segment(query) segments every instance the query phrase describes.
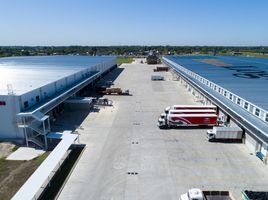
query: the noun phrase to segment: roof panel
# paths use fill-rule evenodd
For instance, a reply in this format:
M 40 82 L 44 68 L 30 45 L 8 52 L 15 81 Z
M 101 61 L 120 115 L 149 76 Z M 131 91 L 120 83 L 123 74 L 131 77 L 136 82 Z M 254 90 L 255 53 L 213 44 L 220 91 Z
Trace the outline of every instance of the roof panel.
M 30 56 L 28 57 L 14 57 L 0 58 L 0 95 L 6 95 L 8 90 L 7 89 L 8 85 L 11 85 L 16 94 L 22 94 L 60 79 L 80 71 L 84 69 L 89 68 L 96 65 L 101 63 L 107 61 L 114 59 L 116 57 L 102 56 Z

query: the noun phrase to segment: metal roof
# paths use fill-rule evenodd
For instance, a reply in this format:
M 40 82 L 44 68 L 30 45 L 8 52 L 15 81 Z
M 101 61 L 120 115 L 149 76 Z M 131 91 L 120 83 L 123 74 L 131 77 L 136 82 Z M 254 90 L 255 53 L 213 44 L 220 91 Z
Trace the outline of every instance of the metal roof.
M 62 91 L 57 93 L 57 95 L 55 95 L 29 108 L 18 114 L 18 115 L 25 116 L 31 115 L 35 113 L 35 112 L 39 112 L 41 110 L 45 113 L 52 109 L 53 108 L 60 103 L 64 101 L 68 98 L 74 94 L 86 85 L 97 77 L 100 73 L 99 71 L 98 73 L 94 73 L 89 77 L 76 84 L 71 87 L 67 88 L 66 89 Z
M 250 102 L 263 109 L 268 110 L 268 59 L 261 58 L 247 57 L 223 56 L 168 56 L 167 59 L 172 61 L 211 81 L 225 89 Z
M 244 127 L 252 133 L 255 133 L 255 137 L 264 142 L 268 144 L 268 127 L 267 123 L 261 120 L 257 117 L 251 114 L 240 106 L 234 103 L 227 98 L 208 86 L 204 84 L 200 84 L 199 81 L 188 74 L 180 70 L 175 64 L 169 63 L 170 66 L 176 71 L 182 75 L 195 86 L 212 99 L 215 103 L 221 107 L 233 117 Z M 163 61 L 169 60 L 175 63 L 184 68 L 190 69 L 187 64 L 183 64 L 179 61 L 175 61 L 177 57 L 166 57 Z M 216 57 L 212 56 L 187 56 L 189 60 L 197 58 L 203 58 L 207 57 L 211 58 L 211 59 Z M 202 73 L 203 77 L 208 79 L 212 82 L 212 78 L 209 78 L 209 70 L 207 70 L 208 77 L 205 73 Z M 199 69 L 195 71 L 191 70 L 196 73 L 201 75 L 201 73 L 196 72 L 198 71 L 202 71 L 202 65 L 198 64 L 199 65 Z M 248 93 L 244 98 L 245 99 L 250 96 L 250 86 Z M 260 94 L 260 95 L 265 97 L 265 94 Z M 219 56 L 215 56 L 218 58 L 223 58 Z M 187 57 L 181 58 L 187 60 Z M 232 61 L 232 57 L 226 57 L 231 59 Z M 264 59 L 260 59 L 260 63 Z M 234 89 L 237 85 L 233 85 Z M 250 58 L 254 60 L 257 58 Z M 241 59 L 246 59 L 245 57 Z M 214 81 L 218 79 L 213 79 Z M 231 87 L 227 89 L 230 90 Z M 238 81 L 239 83 L 239 78 Z M 244 83 L 247 84 L 249 83 Z M 224 85 L 219 85 L 222 86 Z
M 8 85 L 11 86 L 16 95 L 24 94 L 32 90 L 48 84 L 65 77 L 73 74 L 80 71 L 114 59 L 116 57 L 104 56 L 30 56 L 26 57 L 10 57 L 0 58 L 0 95 L 6 95 L 8 92 Z

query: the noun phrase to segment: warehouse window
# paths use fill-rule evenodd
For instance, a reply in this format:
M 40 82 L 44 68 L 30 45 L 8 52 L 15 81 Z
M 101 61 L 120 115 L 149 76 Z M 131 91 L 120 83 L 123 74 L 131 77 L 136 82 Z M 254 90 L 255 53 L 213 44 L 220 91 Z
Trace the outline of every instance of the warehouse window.
M 6 104 L 6 102 L 4 101 L 0 101 L 0 106 L 5 106 Z
M 215 84 L 214 89 L 215 91 L 217 88 Z
M 40 101 L 40 97 L 38 96 L 36 96 L 36 102 L 39 102 Z
M 265 121 L 268 122 L 268 112 L 266 115 Z
M 24 104 L 24 108 L 28 108 L 29 106 L 28 101 L 25 101 Z
M 260 109 L 256 108 L 255 111 L 255 115 L 258 116 L 260 115 Z
M 219 87 L 218 90 L 219 94 L 221 91 L 221 89 Z
M 227 96 L 227 91 L 224 91 L 224 96 Z
M 248 109 L 248 104 L 249 106 L 248 102 L 245 102 L 244 104 L 244 108 L 247 109 Z
M 232 101 L 232 97 L 233 97 L 231 93 L 229 96 L 230 101 L 231 99 Z
M 237 100 L 237 104 L 240 105 L 241 101 L 241 99 L 239 97 Z

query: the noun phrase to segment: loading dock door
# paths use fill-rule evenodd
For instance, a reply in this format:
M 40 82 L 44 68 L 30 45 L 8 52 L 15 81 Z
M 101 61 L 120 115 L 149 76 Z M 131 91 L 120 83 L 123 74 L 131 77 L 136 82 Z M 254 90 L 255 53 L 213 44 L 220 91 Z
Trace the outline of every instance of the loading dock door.
M 256 140 L 255 142 L 254 138 L 252 138 L 246 131 L 245 136 L 245 144 L 249 149 L 251 152 L 255 153 L 256 149 Z

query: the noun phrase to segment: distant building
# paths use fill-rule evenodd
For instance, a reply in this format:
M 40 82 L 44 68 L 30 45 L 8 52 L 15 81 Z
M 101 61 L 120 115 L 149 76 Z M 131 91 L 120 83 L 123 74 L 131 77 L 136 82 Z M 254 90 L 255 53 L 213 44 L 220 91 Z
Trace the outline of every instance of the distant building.
M 158 59 L 157 55 L 155 51 L 151 51 L 146 59 L 148 65 L 149 64 L 157 64 L 159 59 Z

